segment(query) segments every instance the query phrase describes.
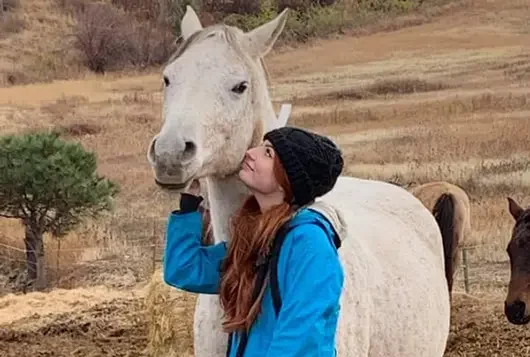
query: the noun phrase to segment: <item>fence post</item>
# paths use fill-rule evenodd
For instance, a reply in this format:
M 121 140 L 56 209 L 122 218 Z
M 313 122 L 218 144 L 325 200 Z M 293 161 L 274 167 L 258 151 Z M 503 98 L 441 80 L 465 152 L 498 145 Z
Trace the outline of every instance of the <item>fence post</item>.
M 464 273 L 464 278 L 465 290 L 466 294 L 469 294 L 469 278 L 468 261 L 468 257 L 467 255 L 468 249 L 464 247 L 463 250 L 462 254 Z
M 153 242 L 153 246 L 152 265 L 152 274 L 154 274 L 156 267 L 156 257 L 157 245 L 156 226 L 156 219 L 153 219 L 153 232 L 152 236 Z
M 60 254 L 61 244 L 61 240 L 58 236 L 57 238 L 57 247 L 56 266 L 56 284 L 59 285 L 60 275 L 59 271 L 60 265 Z

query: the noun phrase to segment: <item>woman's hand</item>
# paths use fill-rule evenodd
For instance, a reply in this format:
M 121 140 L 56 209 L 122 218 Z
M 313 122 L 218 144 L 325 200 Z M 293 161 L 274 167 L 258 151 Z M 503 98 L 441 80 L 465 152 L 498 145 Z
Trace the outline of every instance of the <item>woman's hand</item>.
M 187 188 L 185 192 L 192 195 L 197 196 L 201 195 L 200 194 L 200 185 L 199 180 L 193 180 L 189 187 Z
M 189 187 L 181 194 L 180 199 L 180 212 L 185 213 L 199 210 L 199 206 L 203 199 L 200 195 L 200 184 L 198 180 L 193 180 Z

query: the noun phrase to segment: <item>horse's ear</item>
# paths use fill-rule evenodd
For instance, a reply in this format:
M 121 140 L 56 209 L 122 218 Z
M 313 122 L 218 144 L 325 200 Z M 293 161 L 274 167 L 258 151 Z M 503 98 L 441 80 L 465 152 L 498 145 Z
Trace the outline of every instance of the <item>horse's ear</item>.
M 248 39 L 250 44 L 250 51 L 254 57 L 264 57 L 272 48 L 285 26 L 287 19 L 289 8 L 285 8 L 276 18 L 246 33 L 245 35 Z
M 253 134 L 251 140 L 250 146 L 248 147 L 253 147 L 257 146 L 262 142 L 265 129 L 264 124 L 262 120 L 257 120 L 254 127 Z
M 186 7 L 186 12 L 182 20 L 180 25 L 181 29 L 181 35 L 184 41 L 188 38 L 194 33 L 203 29 L 200 20 L 197 15 L 193 8 L 189 4 Z
M 268 132 L 272 130 L 286 126 L 290 116 L 292 109 L 292 104 L 288 103 L 286 104 L 282 104 L 278 115 L 275 119 L 267 120 L 264 124 L 262 121 L 263 133 Z
M 509 211 L 512 216 L 516 221 L 524 211 L 524 209 L 514 200 L 510 197 L 507 197 L 507 198 L 509 205 Z
M 292 104 L 288 103 L 289 104 L 282 104 L 280 111 L 278 115 L 276 124 L 276 128 L 278 128 L 286 126 L 292 110 Z

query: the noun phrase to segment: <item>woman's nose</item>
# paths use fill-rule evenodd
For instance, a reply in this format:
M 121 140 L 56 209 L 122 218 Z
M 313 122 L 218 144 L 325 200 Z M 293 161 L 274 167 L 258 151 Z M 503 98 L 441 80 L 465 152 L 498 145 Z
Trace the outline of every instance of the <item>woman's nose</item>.
M 254 148 L 250 148 L 252 149 L 248 149 L 245 154 L 245 159 L 255 160 L 254 159 Z

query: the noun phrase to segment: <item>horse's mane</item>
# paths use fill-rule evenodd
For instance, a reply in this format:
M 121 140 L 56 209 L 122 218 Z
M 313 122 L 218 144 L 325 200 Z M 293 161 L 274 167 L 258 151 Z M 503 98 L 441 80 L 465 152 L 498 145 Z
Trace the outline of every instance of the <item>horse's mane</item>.
M 195 32 L 190 36 L 180 43 L 174 53 L 169 58 L 165 65 L 170 64 L 183 54 L 192 44 L 197 43 L 209 37 L 220 30 L 224 33 L 227 42 L 236 52 L 239 56 L 248 58 L 248 54 L 244 50 L 242 46 L 237 39 L 240 34 L 240 30 L 235 27 L 222 24 L 218 24 L 207 27 Z M 263 57 L 259 57 L 259 61 L 261 65 L 261 69 L 263 70 L 267 84 L 270 82 L 270 75 Z M 183 37 L 179 37 L 178 41 Z

